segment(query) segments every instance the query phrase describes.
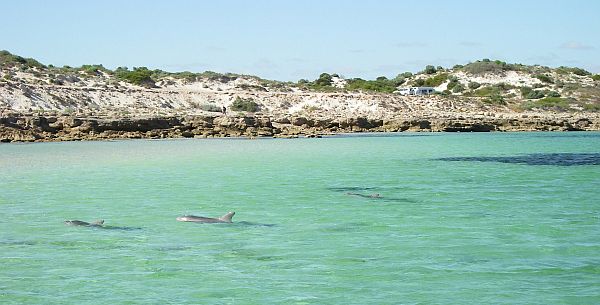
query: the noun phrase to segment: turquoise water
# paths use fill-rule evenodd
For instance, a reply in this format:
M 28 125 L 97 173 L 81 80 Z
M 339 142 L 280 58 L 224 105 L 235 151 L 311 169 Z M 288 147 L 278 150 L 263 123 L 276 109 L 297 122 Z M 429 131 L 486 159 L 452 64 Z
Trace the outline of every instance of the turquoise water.
M 593 160 L 600 152 L 600 133 L 472 133 L 464 134 L 403 134 L 392 136 L 340 137 L 317 139 L 231 139 L 53 143 L 0 145 L 0 304 L 135 304 L 600 304 L 600 165 L 565 166 L 441 159 L 457 157 L 507 157 L 551 153 L 588 153 Z M 235 210 L 234 224 L 204 224 L 176 222 L 175 217 L 186 214 L 216 217 Z M 64 219 L 105 220 L 106 228 L 65 226 Z

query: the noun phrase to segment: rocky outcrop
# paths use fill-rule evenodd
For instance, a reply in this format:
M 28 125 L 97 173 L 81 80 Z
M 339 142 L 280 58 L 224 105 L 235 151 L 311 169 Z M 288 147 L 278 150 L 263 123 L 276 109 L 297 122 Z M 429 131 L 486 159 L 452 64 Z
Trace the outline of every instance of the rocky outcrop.
M 129 118 L 79 117 L 66 115 L 56 116 L 11 113 L 0 117 L 0 142 L 68 141 L 114 139 L 141 138 L 155 139 L 164 138 L 221 137 L 316 137 L 327 134 L 361 132 L 401 132 L 408 131 L 431 132 L 479 132 L 502 131 L 567 131 L 600 130 L 600 119 L 596 117 L 569 117 L 563 118 L 528 116 L 505 118 L 492 116 L 475 118 L 471 117 L 427 118 L 409 117 L 384 120 L 364 117 L 334 119 L 330 118 L 284 117 L 274 118 L 266 116 L 181 116 Z

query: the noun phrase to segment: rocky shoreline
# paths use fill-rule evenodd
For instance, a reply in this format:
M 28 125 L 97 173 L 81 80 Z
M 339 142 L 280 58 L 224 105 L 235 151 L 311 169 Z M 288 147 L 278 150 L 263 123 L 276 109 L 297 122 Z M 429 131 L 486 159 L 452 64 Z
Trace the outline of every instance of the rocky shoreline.
M 44 142 L 123 139 L 203 138 L 218 137 L 277 137 L 281 138 L 314 137 L 342 133 L 377 132 L 485 132 L 498 131 L 502 132 L 519 131 L 600 131 L 600 118 L 595 115 L 516 115 L 511 116 L 497 115 L 459 115 L 408 117 L 385 119 L 363 117 L 345 118 L 314 118 L 299 116 L 272 117 L 268 116 L 212 115 L 163 116 L 151 117 L 80 117 L 72 115 L 48 115 L 12 113 L 0 116 L 0 142 Z

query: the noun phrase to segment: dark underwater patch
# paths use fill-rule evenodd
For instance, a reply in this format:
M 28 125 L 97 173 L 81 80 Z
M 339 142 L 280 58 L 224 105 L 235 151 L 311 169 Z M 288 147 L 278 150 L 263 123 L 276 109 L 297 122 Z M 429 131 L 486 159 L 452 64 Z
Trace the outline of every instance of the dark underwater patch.
M 593 165 L 600 165 L 600 153 L 538 153 L 534 154 L 531 154 L 515 156 L 495 157 L 451 157 L 434 159 L 440 161 L 460 161 L 483 162 L 494 162 L 514 164 L 537 165 L 566 166 Z

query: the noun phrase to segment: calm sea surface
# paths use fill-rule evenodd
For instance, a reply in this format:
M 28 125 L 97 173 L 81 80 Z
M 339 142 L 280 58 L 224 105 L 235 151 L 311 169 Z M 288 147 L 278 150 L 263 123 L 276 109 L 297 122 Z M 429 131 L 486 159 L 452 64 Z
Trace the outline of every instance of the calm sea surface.
M 230 139 L 52 143 L 0 145 L 0 304 L 490 304 L 600 304 L 600 133 L 521 133 L 405 134 L 394 135 L 354 136 L 313 139 Z M 176 222 L 174 218 L 186 214 L 216 217 L 235 210 L 234 224 L 204 224 Z M 64 219 L 105 220 L 105 228 L 66 226 Z

